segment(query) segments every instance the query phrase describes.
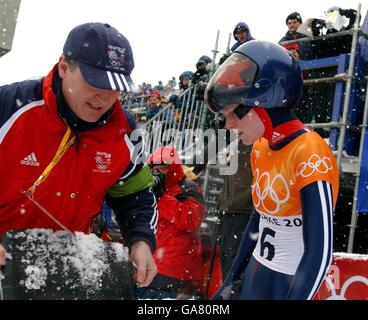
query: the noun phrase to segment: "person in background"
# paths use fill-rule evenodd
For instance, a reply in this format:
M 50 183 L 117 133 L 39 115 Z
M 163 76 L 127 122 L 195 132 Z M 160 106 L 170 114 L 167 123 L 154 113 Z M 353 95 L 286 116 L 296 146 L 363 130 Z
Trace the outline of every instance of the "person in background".
M 182 165 L 176 150 L 172 147 L 160 147 L 149 157 L 148 161 L 154 176 L 154 182 L 153 190 L 158 201 L 159 216 L 157 234 L 157 247 L 154 257 L 158 269 L 158 273 L 150 285 L 144 288 L 137 288 L 137 294 L 138 298 L 162 299 L 167 298 L 189 297 L 198 296 L 199 283 L 201 279 L 202 265 L 202 249 L 200 237 L 200 226 L 205 214 L 204 199 L 203 193 L 198 184 L 185 176 Z
M 38 80 L 29 80 L 0 87 L 0 174 L 2 182 L 0 189 L 0 237 L 10 230 L 20 230 L 36 228 L 46 228 L 56 230 L 65 229 L 87 233 L 92 231 L 93 220 L 101 211 L 104 197 L 115 212 L 125 244 L 129 247 L 131 258 L 137 267 L 136 280 L 141 286 L 147 286 L 158 272 L 152 254 L 155 248 L 155 234 L 157 223 L 157 213 L 154 195 L 151 190 L 152 176 L 149 169 L 140 158 L 143 152 L 141 140 L 134 141 L 131 137 L 136 125 L 129 114 L 122 109 L 118 98 L 121 91 L 131 91 L 130 86 L 132 82 L 130 75 L 134 67 L 133 53 L 128 40 L 112 26 L 102 23 L 87 23 L 75 27 L 69 33 L 59 60 L 46 77 Z M 0 265 L 5 263 L 5 250 L 0 244 Z
M 230 130 L 238 130 L 240 140 L 246 145 L 253 145 L 251 156 L 251 163 L 253 175 L 252 196 L 254 208 L 240 245 L 237 256 L 222 286 L 212 299 L 229 299 L 235 282 L 244 273 L 244 280 L 238 299 L 263 300 L 311 300 L 322 282 L 332 260 L 332 244 L 333 213 L 338 194 L 339 176 L 336 160 L 327 143 L 316 133 L 307 127 L 290 111 L 298 102 L 302 91 L 303 83 L 300 66 L 291 53 L 280 46 L 269 42 L 256 40 L 247 43 L 237 49 L 221 66 L 210 80 L 205 93 L 206 102 L 210 109 L 226 121 L 226 128 Z
M 231 54 L 234 50 L 235 50 L 242 44 L 250 40 L 255 40 L 251 35 L 250 30 L 247 24 L 243 22 L 238 22 L 233 31 L 233 36 L 236 41 L 232 47 L 229 51 L 223 54 L 219 61 L 219 65 L 222 65 Z
M 187 107 L 190 107 L 192 104 L 192 94 L 188 94 L 188 98 L 183 99 L 178 96 L 179 95 L 173 94 L 174 95 L 170 96 L 170 100 L 175 110 L 174 115 L 176 117 L 176 121 L 178 124 L 185 120 L 184 118 L 185 110 L 183 110 Z M 179 79 L 179 88 L 181 93 L 186 92 L 184 91 L 188 90 L 191 85 L 191 80 L 193 75 L 193 71 L 185 71 L 180 74 Z
M 296 12 L 291 12 L 286 18 L 286 23 L 288 30 L 285 35 L 285 36 L 280 39 L 279 44 L 283 45 L 283 42 L 305 38 L 307 36 L 303 34 L 298 32 L 298 27 L 303 23 L 300 13 Z M 308 60 L 313 58 L 313 55 L 311 43 L 307 41 L 302 41 L 304 42 L 299 41 L 301 42 L 293 42 L 298 44 L 299 46 L 300 52 L 300 56 L 301 60 Z
M 243 22 L 238 22 L 233 31 L 233 36 L 236 41 L 234 45 L 230 48 L 231 52 L 235 51 L 239 46 L 247 42 L 247 41 L 254 40 L 250 32 L 250 30 L 247 24 Z
M 157 90 L 152 90 L 149 95 L 148 100 L 148 107 L 146 113 L 147 120 L 151 119 L 152 118 L 159 113 L 162 108 L 161 101 L 162 97 L 159 91 Z
M 140 87 L 140 91 L 141 95 L 148 95 L 151 89 L 151 85 L 146 83 L 147 82 L 143 82 L 139 87 Z
M 201 56 L 196 64 L 196 70 L 193 74 L 192 78 L 191 79 L 191 83 L 194 84 L 206 83 L 208 82 L 209 68 L 212 62 L 212 59 L 205 55 L 204 55 L 202 56 Z
M 193 74 L 191 81 L 191 84 L 195 86 L 193 93 L 194 95 L 194 100 L 197 101 L 203 101 L 204 99 L 203 95 L 207 84 L 209 79 L 210 72 L 210 68 L 212 64 L 212 59 L 207 56 L 203 55 L 205 56 L 201 56 L 196 64 L 196 70 Z
M 169 96 L 169 100 L 171 104 L 174 109 L 178 109 L 182 107 L 182 102 L 178 95 L 174 93 Z
M 177 83 L 175 77 L 173 76 L 171 80 L 169 80 L 165 86 L 165 92 L 166 94 L 170 94 L 176 90 L 176 87 Z
M 158 90 L 160 93 L 164 91 L 164 86 L 161 80 L 159 82 L 158 80 L 158 85 L 154 86 L 153 90 Z
M 184 71 L 179 77 L 179 89 L 183 91 L 184 91 L 189 88 L 193 74 L 193 72 L 191 71 Z
M 236 150 L 238 159 L 238 167 L 236 173 L 223 176 L 224 182 L 223 188 L 218 200 L 218 210 L 221 215 L 221 227 L 220 232 L 221 236 L 220 249 L 220 259 L 222 270 L 222 278 L 225 279 L 237 254 L 239 245 L 253 209 L 251 192 L 252 174 L 250 160 L 251 147 L 240 144 Z
M 172 89 L 175 90 L 176 86 L 177 86 L 177 82 L 175 76 L 172 76 L 172 79 L 170 81 Z

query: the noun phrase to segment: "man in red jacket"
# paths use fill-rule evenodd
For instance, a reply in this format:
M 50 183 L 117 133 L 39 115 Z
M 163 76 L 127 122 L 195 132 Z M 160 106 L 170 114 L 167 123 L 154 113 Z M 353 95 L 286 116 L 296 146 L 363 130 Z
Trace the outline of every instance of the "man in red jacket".
M 101 212 L 103 200 L 107 195 L 107 203 L 114 209 L 125 243 L 129 247 L 131 258 L 137 266 L 137 282 L 144 286 L 149 284 L 157 272 L 152 253 L 155 248 L 155 235 L 157 216 L 154 196 L 150 188 L 152 177 L 149 169 L 140 158 L 143 152 L 141 141 L 133 139 L 134 121 L 121 107 L 118 98 L 121 91 L 130 91 L 130 74 L 134 66 L 133 54 L 128 40 L 114 28 L 107 24 L 99 23 L 86 23 L 74 28 L 69 34 L 58 62 L 46 77 L 38 80 L 23 81 L 0 87 L 0 175 L 2 183 L 0 187 L 0 238 L 9 230 L 22 230 L 34 228 L 62 229 L 72 232 L 90 232 L 94 218 Z M 5 265 L 5 250 L 0 244 L 0 265 Z
M 170 298 L 178 298 L 178 294 L 197 295 L 202 268 L 202 248 L 199 234 L 200 226 L 205 214 L 204 200 L 202 191 L 196 183 L 185 176 L 181 162 L 176 151 L 173 147 L 159 147 L 147 161 L 153 170 L 155 183 L 153 188 L 158 202 L 159 217 L 157 235 L 157 245 L 154 257 L 158 269 L 158 273 L 150 285 L 144 289 L 138 288 L 137 293 L 139 298 L 151 298 L 155 299 Z

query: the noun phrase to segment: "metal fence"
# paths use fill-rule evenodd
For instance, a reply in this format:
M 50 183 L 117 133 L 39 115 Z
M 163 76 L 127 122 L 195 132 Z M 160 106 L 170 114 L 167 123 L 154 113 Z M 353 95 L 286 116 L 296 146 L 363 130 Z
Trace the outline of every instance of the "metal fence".
M 151 120 L 141 116 L 146 113 L 149 107 L 147 104 L 147 96 L 135 97 L 133 101 L 125 100 L 123 107 L 131 112 L 134 117 L 139 120 L 139 126 L 143 134 L 145 142 L 147 155 L 152 154 L 152 152 L 161 146 L 174 146 L 184 164 L 190 166 L 203 164 L 203 170 L 199 177 L 198 181 L 204 191 L 206 204 L 206 219 L 202 232 L 211 234 L 212 222 L 216 222 L 217 211 L 216 207 L 217 203 L 217 198 L 221 191 L 223 181 L 219 174 L 219 168 L 215 165 L 206 165 L 208 157 L 206 145 L 215 143 L 216 135 L 206 136 L 206 130 L 212 128 L 215 124 L 215 115 L 208 110 L 203 100 L 203 88 L 201 84 L 190 87 L 181 93 L 177 93 L 179 104 L 174 105 L 170 103 L 162 108 Z
M 193 86 L 178 95 L 180 105 L 174 105 L 170 103 L 162 107 L 160 111 L 154 116 L 148 119 L 146 115 L 149 108 L 146 101 L 147 96 L 135 98 L 135 102 L 130 102 L 122 105 L 130 111 L 134 118 L 138 119 L 138 125 L 142 132 L 145 140 L 147 154 L 151 154 L 156 149 L 161 146 L 166 146 L 170 145 L 174 146 L 180 155 L 184 155 L 186 150 L 192 147 L 198 139 L 199 130 L 204 130 L 210 126 L 210 121 L 215 118 L 208 110 L 204 104 L 203 99 L 197 95 L 197 90 L 198 86 Z

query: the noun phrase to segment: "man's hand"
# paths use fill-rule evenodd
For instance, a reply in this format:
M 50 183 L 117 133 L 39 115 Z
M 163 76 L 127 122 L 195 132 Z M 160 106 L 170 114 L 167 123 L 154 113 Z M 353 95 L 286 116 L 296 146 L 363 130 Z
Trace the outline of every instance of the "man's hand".
M 5 266 L 6 262 L 5 260 L 5 256 L 6 252 L 4 247 L 0 244 L 0 266 Z
M 138 283 L 140 287 L 144 287 L 149 285 L 157 273 L 157 268 L 152 254 L 149 245 L 144 241 L 137 241 L 132 245 L 131 249 L 130 258 L 134 262 L 137 269 L 133 279 Z

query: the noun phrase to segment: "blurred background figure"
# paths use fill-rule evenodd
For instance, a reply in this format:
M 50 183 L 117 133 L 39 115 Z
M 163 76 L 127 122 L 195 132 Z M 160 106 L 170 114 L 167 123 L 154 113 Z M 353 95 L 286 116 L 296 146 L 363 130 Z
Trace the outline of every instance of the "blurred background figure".
M 176 151 L 173 147 L 160 147 L 149 157 L 148 162 L 154 176 L 153 190 L 157 199 L 159 213 L 156 251 L 154 255 L 158 270 L 157 274 L 150 286 L 143 288 L 137 288 L 137 294 L 139 298 L 163 299 L 168 298 L 176 299 L 198 297 L 200 283 L 202 276 L 202 247 L 200 237 L 200 227 L 205 215 L 204 197 L 202 191 L 196 182 L 186 177 L 184 173 L 182 164 Z
M 164 86 L 162 81 L 161 80 L 157 82 L 159 83 L 152 89 L 160 91 L 160 93 L 164 91 Z
M 298 29 L 303 22 L 303 21 L 299 12 L 291 12 L 286 18 L 286 25 L 288 30 L 284 36 L 280 40 L 279 42 L 282 46 L 282 42 L 288 41 L 295 40 L 308 37 L 304 34 L 298 32 Z M 313 58 L 313 53 L 311 43 L 307 41 L 301 42 L 296 42 L 299 46 L 300 56 L 301 60 L 307 60 Z
M 148 106 L 146 114 L 147 120 L 151 119 L 152 118 L 157 114 L 159 113 L 162 108 L 161 102 L 162 98 L 162 97 L 159 91 L 157 90 L 152 90 L 149 95 L 148 100 Z
M 240 45 L 248 41 L 253 40 L 254 40 L 250 32 L 250 30 L 247 24 L 243 22 L 238 22 L 233 31 L 233 35 L 235 40 L 236 40 L 235 44 L 231 47 L 231 52 L 232 52 L 237 49 Z
M 253 209 L 251 184 L 253 179 L 250 163 L 251 146 L 246 146 L 240 142 L 236 151 L 238 158 L 238 170 L 233 175 L 223 175 L 224 183 L 223 188 L 218 200 L 218 209 L 221 216 L 221 226 L 220 259 L 222 270 L 222 276 L 224 280 L 229 271 L 237 253 L 239 245 Z
M 210 64 L 212 63 L 212 59 L 205 55 L 204 55 L 202 56 L 201 56 L 196 64 L 196 70 L 193 74 L 191 81 L 192 84 L 197 84 L 201 82 L 207 82 L 208 80 L 209 69 L 211 65 Z
M 233 36 L 236 41 L 229 51 L 228 49 L 227 52 L 223 54 L 219 61 L 219 65 L 223 64 L 233 51 L 237 49 L 241 44 L 246 43 L 246 42 L 251 40 L 255 40 L 252 36 L 249 27 L 246 23 L 242 22 L 238 22 L 234 28 L 233 32 Z
M 205 55 L 201 56 L 196 64 L 196 70 L 193 74 L 191 81 L 192 85 L 196 85 L 195 95 L 194 99 L 196 100 L 194 101 L 201 101 L 205 100 L 203 95 L 210 76 L 210 69 L 212 65 L 212 59 Z
M 179 77 L 179 89 L 183 91 L 189 88 L 193 74 L 193 72 L 191 71 L 184 71 Z

